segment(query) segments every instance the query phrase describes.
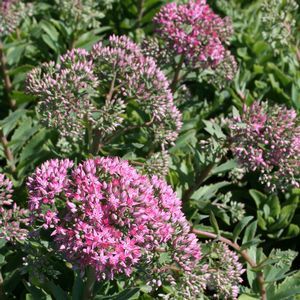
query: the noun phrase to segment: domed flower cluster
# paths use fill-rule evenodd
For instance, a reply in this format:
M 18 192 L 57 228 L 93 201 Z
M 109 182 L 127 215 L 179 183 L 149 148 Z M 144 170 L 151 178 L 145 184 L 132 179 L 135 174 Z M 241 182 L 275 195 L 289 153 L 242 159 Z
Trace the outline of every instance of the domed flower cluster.
M 110 36 L 108 47 L 98 42 L 90 52 L 80 49 L 75 49 L 68 52 L 60 58 L 60 64 L 52 62 L 44 65 L 40 68 L 35 69 L 29 74 L 27 87 L 30 92 L 37 96 L 40 101 L 38 110 L 42 120 L 47 126 L 57 128 L 63 137 L 69 137 L 83 141 L 85 136 L 89 131 L 96 140 L 93 142 L 105 144 L 111 140 L 114 134 L 121 134 L 133 130 L 137 131 L 142 129 L 148 132 L 149 138 L 155 143 L 164 145 L 173 142 L 176 138 L 181 127 L 181 115 L 173 103 L 173 96 L 169 88 L 169 84 L 165 76 L 159 69 L 152 58 L 144 56 L 139 46 L 126 37 Z
M 170 3 L 164 6 L 154 18 L 154 22 L 159 25 L 158 33 L 168 44 L 169 48 L 173 49 L 174 52 L 182 55 L 187 63 L 194 68 L 209 69 L 218 70 L 223 73 L 225 79 L 232 80 L 236 67 L 236 62 L 224 45 L 228 44 L 233 31 L 230 18 L 222 18 L 215 14 L 207 4 L 205 0 L 191 0 L 186 4 Z
M 19 208 L 12 200 L 13 186 L 12 182 L 2 174 L 0 172 L 0 239 L 4 238 L 8 241 L 14 243 L 17 241 L 21 241 L 26 239 L 28 231 L 25 227 L 29 224 L 28 211 L 24 209 Z
M 140 262 L 145 261 L 156 251 L 169 251 L 173 262 L 184 271 L 188 271 L 194 268 L 201 256 L 200 249 L 196 236 L 190 233 L 190 227 L 181 210 L 181 203 L 172 190 L 166 183 L 155 176 L 149 178 L 140 174 L 125 161 L 121 161 L 117 158 L 95 158 L 87 160 L 75 167 L 72 161 L 67 159 L 61 160 L 50 160 L 41 165 L 28 180 L 29 200 L 32 221 L 43 228 L 49 230 L 58 249 L 71 262 L 80 269 L 90 266 L 95 270 L 98 279 L 107 278 L 111 279 L 120 274 L 130 275 Z
M 265 103 L 254 102 L 250 107 L 245 107 L 242 115 L 234 118 L 230 126 L 232 143 L 232 151 L 242 165 L 252 172 L 258 170 L 261 174 L 259 178 L 261 182 L 273 191 L 277 189 L 284 190 L 290 187 L 299 187 L 300 163 L 300 131 L 299 120 L 294 109 L 289 109 L 276 105 L 270 107 Z
M 22 3 L 22 1 L 14 0 L 3 0 L 1 1 L 0 2 L 0 38 L 2 38 L 7 35 L 13 32 L 19 24 L 23 17 L 27 14 L 27 10 L 29 9 L 30 5 Z
M 221 242 L 209 242 L 204 248 L 203 256 L 199 265 L 191 272 L 185 272 L 181 278 L 171 275 L 172 274 L 167 275 L 167 279 L 172 288 L 172 297 L 166 296 L 166 299 L 202 299 L 204 294 L 213 296 L 213 299 L 238 299 L 239 287 L 242 282 L 242 275 L 245 271 L 242 265 L 239 261 L 237 254 L 229 249 L 227 245 Z
M 245 271 L 242 266 L 236 253 L 230 250 L 226 244 L 220 242 L 218 243 L 213 243 L 207 258 L 209 260 L 209 264 L 205 265 L 203 268 L 204 275 L 207 283 L 206 289 L 214 292 L 214 299 L 232 299 L 234 300 L 238 298 L 239 290 L 239 286 L 243 280 L 242 280 L 241 276 Z

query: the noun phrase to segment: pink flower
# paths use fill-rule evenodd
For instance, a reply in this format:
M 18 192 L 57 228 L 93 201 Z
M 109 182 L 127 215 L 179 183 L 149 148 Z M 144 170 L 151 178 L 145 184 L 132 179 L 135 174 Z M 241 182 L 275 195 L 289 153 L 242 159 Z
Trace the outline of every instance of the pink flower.
M 224 46 L 228 43 L 233 31 L 231 23 L 227 17 L 223 19 L 214 13 L 208 5 L 205 0 L 191 0 L 186 4 L 169 3 L 165 5 L 154 18 L 154 22 L 159 25 L 158 33 L 176 53 L 184 55 L 185 61 L 194 67 L 200 67 L 204 69 L 210 68 L 215 69 L 224 62 L 225 66 L 220 66 L 223 71 L 227 71 L 227 79 L 233 79 L 231 74 L 236 68 L 236 64 Z M 232 71 L 228 70 L 231 63 Z
M 242 165 L 251 171 L 257 170 L 261 172 L 260 181 L 265 184 L 272 190 L 278 189 L 285 190 L 290 187 L 298 187 L 300 170 L 299 166 L 300 152 L 299 142 L 300 138 L 300 130 L 299 123 L 296 112 L 292 109 L 287 109 L 277 105 L 270 107 L 265 103 L 254 102 L 250 107 L 245 107 L 240 119 L 234 119 L 231 123 L 230 127 L 231 131 L 232 151 Z
M 27 90 L 39 98 L 38 109 L 42 122 L 48 127 L 57 129 L 63 139 L 81 142 L 85 141 L 86 124 L 89 123 L 90 129 L 98 132 L 97 136 L 101 137 L 100 143 L 104 144 L 112 137 L 114 132 L 124 127 L 124 116 L 127 112 L 126 107 L 134 100 L 139 109 L 146 117 L 145 123 L 138 126 L 148 130 L 154 143 L 166 145 L 174 142 L 182 125 L 180 112 L 174 104 L 173 97 L 168 80 L 153 58 L 145 56 L 139 46 L 125 36 L 118 37 L 112 34 L 107 44 L 99 43 L 94 45 L 90 52 L 83 49 L 73 49 L 60 57 L 60 63 L 50 62 L 32 70 L 29 74 L 27 80 Z
M 3 238 L 10 242 L 14 243 L 18 241 L 22 241 L 26 239 L 28 234 L 27 225 L 29 224 L 28 211 L 17 206 L 17 204 L 13 202 L 12 198 L 13 188 L 13 184 L 5 175 L 0 173 L 0 239 Z
M 65 255 L 68 260 L 81 269 L 91 265 L 96 271 L 98 278 L 112 278 L 116 275 L 124 273 L 129 276 L 135 267 L 158 248 L 170 249 L 174 260 L 184 270 L 191 270 L 200 259 L 200 249 L 196 237 L 189 233 L 190 227 L 181 210 L 181 203 L 172 190 L 166 183 L 155 176 L 149 178 L 140 174 L 125 161 L 121 161 L 117 158 L 96 158 L 85 161 L 72 169 L 73 163 L 68 160 L 51 160 L 43 164 L 28 181 L 29 197 L 29 206 L 32 218 L 37 223 L 46 224 L 45 228 L 49 228 L 57 249 Z M 49 199 L 45 203 L 44 198 Z

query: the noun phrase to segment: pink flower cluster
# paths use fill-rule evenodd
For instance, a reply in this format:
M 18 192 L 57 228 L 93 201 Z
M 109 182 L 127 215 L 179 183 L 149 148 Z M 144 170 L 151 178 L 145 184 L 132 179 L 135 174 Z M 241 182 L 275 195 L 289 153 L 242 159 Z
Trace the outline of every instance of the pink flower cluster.
M 213 243 L 211 251 L 208 255 L 209 264 L 203 266 L 202 270 L 207 283 L 207 289 L 215 291 L 214 298 L 219 299 L 231 299 L 235 300 L 238 299 L 239 291 L 239 285 L 243 282 L 241 276 L 245 271 L 242 264 L 239 262 L 239 258 L 237 254 L 229 249 L 228 245 L 221 243 Z M 207 269 L 210 268 L 211 270 Z
M 20 241 L 25 240 L 28 234 L 26 227 L 29 224 L 28 211 L 24 209 L 19 208 L 16 203 L 15 204 L 12 199 L 13 187 L 12 183 L 5 175 L 0 173 L 0 239 L 4 238 L 8 241 L 15 243 L 16 241 Z
M 184 55 L 185 60 L 195 67 L 200 66 L 204 69 L 210 68 L 214 69 L 224 61 L 227 61 L 230 54 L 228 50 L 226 50 L 225 45 L 229 40 L 233 32 L 232 26 L 229 18 L 222 18 L 215 14 L 207 4 L 205 0 L 191 0 L 186 4 L 170 3 L 164 6 L 154 18 L 154 22 L 159 25 L 158 33 L 169 45 L 176 53 Z M 232 63 L 235 63 L 233 59 Z
M 14 31 L 21 21 L 29 12 L 31 8 L 31 4 L 29 3 L 26 4 L 21 1 L 15 0 L 4 0 L 0 1 L 0 37 L 2 38 L 11 33 Z
M 101 139 L 100 143 L 104 144 L 119 127 L 126 127 L 126 106 L 134 101 L 145 116 L 145 122 L 137 127 L 143 127 L 149 131 L 153 137 L 154 142 L 167 144 L 175 140 L 181 127 L 181 115 L 173 103 L 173 96 L 169 88 L 169 84 L 166 77 L 156 64 L 153 58 L 144 56 L 139 46 L 126 37 L 111 36 L 107 47 L 100 43 L 94 46 L 90 53 L 82 49 L 71 50 L 60 58 L 60 63 L 56 64 L 52 62 L 34 70 L 28 75 L 27 87 L 30 92 L 37 96 L 40 101 L 38 109 L 42 120 L 49 127 L 57 128 L 63 137 L 73 137 L 84 140 L 87 122 L 89 127 L 98 132 L 97 136 Z
M 38 107 L 38 112 L 40 113 L 43 123 L 48 127 L 59 128 L 61 136 L 82 137 L 85 131 L 84 126 L 84 120 L 92 119 L 91 112 L 96 109 L 91 100 L 88 91 L 93 91 L 99 83 L 96 76 L 93 71 L 93 63 L 87 51 L 83 49 L 74 49 L 60 57 L 60 65 L 53 62 L 43 64 L 40 68 L 36 68 L 29 74 L 27 83 L 27 89 L 37 96 L 41 101 Z
M 300 163 L 300 130 L 299 121 L 295 110 L 286 108 L 276 105 L 270 107 L 265 103 L 254 102 L 250 107 L 244 107 L 243 114 L 239 117 L 234 118 L 230 125 L 232 144 L 232 151 L 242 165 L 251 171 L 257 170 L 261 172 L 260 179 L 262 183 L 266 184 L 269 189 L 274 190 L 277 188 L 281 190 L 285 190 L 289 187 L 299 187 Z
M 185 270 L 191 270 L 200 259 L 200 249 L 195 235 L 190 233 L 190 227 L 181 210 L 181 203 L 172 190 L 166 183 L 155 176 L 149 178 L 140 174 L 125 161 L 114 158 L 96 158 L 87 160 L 75 167 L 72 161 L 67 159 L 61 160 L 50 160 L 41 165 L 28 180 L 29 200 L 32 221 L 50 231 L 58 250 L 65 255 L 67 259 L 80 269 L 90 266 L 95 270 L 98 278 L 113 278 L 118 274 L 125 273 L 128 277 L 140 261 L 145 261 L 150 254 L 161 248 L 170 249 L 174 261 Z

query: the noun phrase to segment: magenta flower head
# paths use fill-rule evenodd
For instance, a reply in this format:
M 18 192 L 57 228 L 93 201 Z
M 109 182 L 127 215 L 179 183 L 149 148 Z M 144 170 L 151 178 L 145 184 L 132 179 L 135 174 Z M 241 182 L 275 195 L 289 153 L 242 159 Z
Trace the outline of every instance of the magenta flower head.
M 244 107 L 242 115 L 234 118 L 230 125 L 233 154 L 237 157 L 242 166 L 250 171 L 254 171 L 258 170 L 261 174 L 259 179 L 264 184 L 272 191 L 278 189 L 283 191 L 290 187 L 299 187 L 300 164 L 300 134 L 299 119 L 295 110 L 276 105 L 270 107 L 265 103 L 255 102 L 249 107 Z
M 34 70 L 28 76 L 27 89 L 39 99 L 38 111 L 43 123 L 50 127 L 57 128 L 62 137 L 83 141 L 88 131 L 92 134 L 95 143 L 108 144 L 113 135 L 134 130 L 137 134 L 140 129 L 149 133 L 148 140 L 153 140 L 153 144 L 164 145 L 174 142 L 181 127 L 181 115 L 173 103 L 173 96 L 169 88 L 169 84 L 164 74 L 160 70 L 153 59 L 143 55 L 139 46 L 126 37 L 111 36 L 107 47 L 100 42 L 94 46 L 91 52 L 81 49 L 74 49 L 60 57 L 60 64 L 52 62 Z
M 184 4 L 170 3 L 164 6 L 154 18 L 154 22 L 158 25 L 158 33 L 161 37 L 175 53 L 182 55 L 186 62 L 194 68 L 209 69 L 215 70 L 219 68 L 221 71 L 226 72 L 225 77 L 228 81 L 232 79 L 236 68 L 236 64 L 234 59 L 226 48 L 226 44 L 228 44 L 233 32 L 231 22 L 229 18 L 222 18 L 215 14 L 208 5 L 205 0 L 191 0 Z
M 190 227 L 181 210 L 181 203 L 172 190 L 166 183 L 155 176 L 149 178 L 140 174 L 125 161 L 114 158 L 95 158 L 83 162 L 76 167 L 70 160 L 50 160 L 41 165 L 28 180 L 29 200 L 32 221 L 43 228 L 49 230 L 57 249 L 75 266 L 81 269 L 91 267 L 95 270 L 98 279 L 105 278 L 111 279 L 120 274 L 130 275 L 139 264 L 149 260 L 158 249 L 163 249 L 170 252 L 170 256 L 176 264 L 184 270 L 192 270 L 200 258 L 200 249 L 195 235 L 190 233 Z
M 26 228 L 29 223 L 28 210 L 22 209 L 17 206 L 12 200 L 13 186 L 12 182 L 2 174 L 0 172 L 0 239 L 4 239 L 9 242 L 14 243 L 25 240 L 28 234 L 28 230 Z

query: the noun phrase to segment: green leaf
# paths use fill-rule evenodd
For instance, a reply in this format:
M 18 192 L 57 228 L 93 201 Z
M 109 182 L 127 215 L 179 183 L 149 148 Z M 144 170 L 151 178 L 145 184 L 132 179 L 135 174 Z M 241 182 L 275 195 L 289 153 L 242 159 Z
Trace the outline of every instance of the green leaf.
M 213 212 L 214 211 L 210 211 L 210 222 L 213 228 L 215 233 L 219 236 L 220 236 L 220 232 L 219 228 L 218 223 Z
M 19 151 L 30 138 L 37 132 L 38 128 L 36 127 L 32 127 L 32 119 L 27 117 L 25 117 L 20 123 L 19 125 L 12 136 L 10 141 L 9 146 L 13 152 L 15 152 Z
M 253 45 L 253 50 L 255 54 L 259 56 L 263 54 L 261 53 L 269 49 L 269 47 L 267 43 L 261 40 L 257 42 Z
M 49 295 L 44 291 L 38 287 L 34 286 L 30 283 L 24 280 L 23 279 L 23 284 L 24 284 L 26 288 L 30 293 L 29 295 L 27 294 L 26 296 L 26 300 L 51 300 L 51 296 Z
M 46 34 L 47 32 L 47 34 L 53 42 L 59 41 L 58 40 L 59 34 L 55 27 L 49 22 L 45 20 L 42 20 L 39 24 L 39 25 Z
M 49 290 L 49 291 L 53 296 L 55 300 L 64 300 L 68 299 L 67 294 L 61 287 L 55 284 L 53 284 L 55 283 L 51 281 L 44 284 L 44 286 L 45 290 Z
M 35 98 L 31 95 L 25 93 L 21 91 L 17 91 L 16 90 L 12 91 L 12 98 L 16 101 L 17 105 L 19 105 L 33 101 Z
M 40 131 L 35 135 L 33 137 L 30 141 L 23 149 L 20 155 L 19 159 L 21 164 L 20 167 L 21 167 L 34 157 L 34 158 L 38 158 L 36 156 L 41 150 L 41 149 L 48 137 L 48 133 L 46 129 L 40 129 Z
M 236 242 L 237 242 L 239 236 L 242 231 L 248 224 L 253 218 L 253 216 L 247 216 L 243 218 L 235 227 L 233 231 L 233 241 Z
M 83 295 L 84 288 L 84 284 L 82 279 L 79 274 L 80 273 L 76 273 L 75 276 L 75 278 L 72 290 L 72 300 L 81 300 Z
M 284 233 L 283 235 L 284 237 L 283 239 L 287 238 L 288 239 L 296 237 L 300 234 L 300 229 L 298 225 L 294 224 L 290 224 L 287 229 Z
M 1 267 L 6 263 L 5 260 L 5 256 L 1 254 L 0 255 L 0 267 Z M 0 231 L 1 233 L 1 229 Z
M 44 34 L 42 36 L 43 41 L 53 50 L 56 52 L 58 52 L 58 48 L 51 38 L 48 35 Z
M 121 292 L 117 294 L 109 296 L 97 296 L 93 299 L 98 300 L 122 300 L 139 299 L 136 297 L 138 297 L 140 290 L 139 288 L 131 288 L 133 289 L 128 289 L 124 290 Z
M 279 284 L 273 299 L 276 300 L 292 299 L 291 296 L 298 295 L 300 294 L 300 271 L 297 272 L 297 273 L 293 275 L 288 277 L 280 284 Z
M 218 138 L 223 139 L 227 138 L 226 137 L 226 136 L 223 132 L 221 128 L 218 124 L 211 122 L 212 121 L 203 120 L 203 122 L 205 125 L 206 126 L 205 129 L 210 135 L 215 136 Z
M 254 239 L 256 233 L 257 227 L 257 221 L 253 221 L 249 226 L 247 226 L 242 242 L 243 246 L 246 243 L 250 242 L 253 238 Z
M 3 130 L 4 135 L 7 136 L 16 126 L 21 117 L 25 115 L 25 113 L 26 113 L 24 109 L 19 109 L 9 114 L 9 116 L 4 119 L 0 121 L 0 128 L 4 129 Z
M 226 172 L 231 170 L 237 167 L 238 165 L 237 161 L 233 159 L 231 160 L 230 160 L 212 169 L 211 174 L 217 174 Z
M 272 225 L 269 228 L 270 231 L 274 231 L 277 230 L 282 229 L 288 226 L 292 220 L 293 217 L 297 208 L 297 204 L 295 203 L 296 204 L 291 204 L 284 206 L 281 210 L 281 212 L 278 220 Z
M 26 46 L 26 44 L 20 44 L 13 47 L 12 47 L 8 50 L 7 55 L 7 61 L 9 65 L 18 64 L 21 59 L 24 53 Z
M 194 145 L 197 143 L 196 133 L 196 130 L 193 129 L 188 131 L 183 134 L 180 135 L 176 142 L 175 146 L 170 149 L 170 152 L 175 153 L 173 152 L 179 149 L 184 148 L 189 144 Z
M 214 184 L 202 186 L 191 195 L 191 199 L 198 200 L 203 200 L 201 199 L 207 200 L 211 199 L 219 190 L 220 189 L 231 184 L 231 183 L 226 181 L 222 181 Z
M 276 219 L 279 217 L 281 210 L 280 201 L 278 196 L 276 195 L 272 195 L 269 197 L 268 204 L 270 208 L 270 212 L 272 217 Z
M 248 191 L 250 192 L 249 193 L 255 202 L 257 207 L 257 208 L 261 208 L 266 201 L 267 201 L 268 197 L 264 194 L 259 191 L 252 189 Z
M 0 249 L 4 247 L 5 246 L 7 242 L 5 238 L 0 238 Z
M 292 78 L 287 75 L 282 71 L 273 63 L 269 62 L 268 64 L 267 62 L 267 69 L 268 67 L 269 71 L 273 71 L 276 76 L 276 78 L 278 78 L 281 83 L 285 86 L 291 83 L 292 82 Z

